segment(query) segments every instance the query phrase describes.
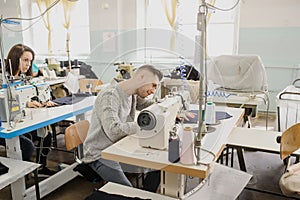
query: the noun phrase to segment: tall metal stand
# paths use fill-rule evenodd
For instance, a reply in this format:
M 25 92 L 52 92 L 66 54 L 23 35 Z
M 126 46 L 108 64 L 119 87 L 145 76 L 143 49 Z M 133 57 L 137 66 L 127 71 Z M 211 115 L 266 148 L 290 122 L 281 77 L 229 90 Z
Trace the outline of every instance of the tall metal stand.
M 2 79 L 2 84 L 4 96 L 5 106 L 4 110 L 5 108 L 6 119 L 9 125 L 11 125 L 10 121 L 10 117 L 9 102 L 8 89 L 8 85 L 6 77 L 6 71 L 4 61 L 5 63 L 4 52 L 3 39 L 3 35 L 2 24 L 4 20 L 1 15 L 0 24 L 0 45 L 1 57 L 1 61 Z
M 199 82 L 200 80 L 199 87 L 199 97 L 198 126 L 198 132 L 195 141 L 195 153 L 197 161 L 197 164 L 200 164 L 200 154 L 202 135 L 205 129 L 204 118 L 206 107 L 206 97 L 204 98 L 203 96 L 204 92 L 204 88 L 206 92 L 207 90 L 207 84 L 205 83 L 207 79 L 206 58 L 206 21 L 208 10 L 205 0 L 202 0 L 202 2 L 200 6 L 199 6 L 197 22 L 197 30 L 201 32 L 200 49 L 200 62 L 199 69 L 200 75 Z M 204 112 L 202 112 L 202 107 L 204 104 Z

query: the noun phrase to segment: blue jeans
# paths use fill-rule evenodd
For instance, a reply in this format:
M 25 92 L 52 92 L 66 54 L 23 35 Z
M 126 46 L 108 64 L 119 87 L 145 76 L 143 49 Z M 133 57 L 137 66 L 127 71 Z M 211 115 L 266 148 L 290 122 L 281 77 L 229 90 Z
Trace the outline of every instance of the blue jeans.
M 106 181 L 108 181 L 132 187 L 132 185 L 125 175 L 120 164 L 120 163 L 113 161 L 100 158 L 100 159 L 97 160 L 91 163 L 89 163 L 89 166 L 99 175 Z M 157 190 L 160 184 L 161 179 L 160 178 L 160 171 L 158 170 L 153 170 L 155 171 L 150 171 L 148 172 L 144 182 L 143 190 L 149 191 L 155 193 Z M 133 166 L 131 167 L 136 167 L 138 170 L 138 166 Z M 134 169 L 135 173 L 138 171 Z
M 106 181 L 117 183 L 128 186 L 132 187 L 132 185 L 125 175 L 122 169 L 120 164 L 117 162 L 100 158 L 100 159 L 97 160 L 91 163 L 89 163 L 89 166 L 96 172 Z

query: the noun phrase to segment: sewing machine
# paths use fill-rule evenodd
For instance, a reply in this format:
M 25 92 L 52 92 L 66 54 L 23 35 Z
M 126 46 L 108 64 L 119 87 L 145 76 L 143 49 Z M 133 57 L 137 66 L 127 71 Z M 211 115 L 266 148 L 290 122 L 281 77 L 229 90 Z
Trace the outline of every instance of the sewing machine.
M 131 63 L 127 64 L 123 62 L 121 63 L 116 63 L 113 65 L 118 65 L 118 68 L 115 70 L 120 73 L 117 75 L 117 79 L 130 79 L 128 78 L 132 77 L 133 73 L 135 69 L 133 65 Z
M 140 146 L 145 147 L 157 149 L 167 149 L 170 133 L 175 125 L 176 117 L 180 115 L 181 111 L 188 110 L 190 100 L 188 91 L 181 94 L 176 94 L 170 95 L 165 97 L 161 102 L 153 104 L 139 113 L 137 120 L 137 122 L 140 128 L 138 132 L 139 142 Z
M 15 91 L 16 95 L 18 95 L 19 96 L 20 104 L 21 109 L 25 108 L 28 101 L 31 101 L 31 98 L 36 97 L 37 100 L 42 102 L 46 102 L 50 100 L 51 98 L 51 90 L 48 84 L 44 83 L 40 83 L 32 85 L 16 86 Z
M 15 84 L 11 86 L 10 87 L 11 94 L 12 98 L 14 101 L 12 102 L 11 109 L 12 119 L 22 110 L 26 107 L 26 103 L 31 100 L 31 98 L 35 97 L 37 101 L 38 100 L 42 102 L 46 102 L 51 99 L 51 95 L 50 93 L 51 91 L 49 85 L 45 83 L 36 83 L 38 84 L 29 85 L 25 85 Z M 4 100 L 5 96 L 4 89 L 0 90 L 0 104 L 3 108 L 6 106 L 4 105 L 5 101 Z M 0 109 L 0 115 L 2 119 L 2 121 L 7 121 L 5 109 Z

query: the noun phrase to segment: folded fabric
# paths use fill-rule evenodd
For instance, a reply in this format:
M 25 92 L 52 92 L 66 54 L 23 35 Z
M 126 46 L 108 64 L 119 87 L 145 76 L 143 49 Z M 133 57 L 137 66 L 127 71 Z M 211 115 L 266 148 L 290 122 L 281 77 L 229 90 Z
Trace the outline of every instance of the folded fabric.
M 226 112 L 222 111 L 216 111 L 216 121 L 217 121 L 225 119 L 231 118 L 232 116 Z M 191 112 L 195 114 L 195 117 L 193 118 L 188 119 L 190 120 L 185 120 L 184 123 L 191 124 L 193 123 L 196 124 L 198 120 L 198 110 L 192 110 L 188 111 Z
M 87 97 L 91 95 L 89 94 L 83 94 L 77 93 L 79 94 L 74 94 L 70 96 L 67 96 L 60 98 L 55 99 L 52 101 L 59 105 L 71 105 L 81 101 Z
M 283 194 L 288 196 L 292 196 L 300 192 L 300 163 L 296 163 L 298 164 L 293 165 L 287 169 L 287 172 L 282 175 L 280 179 L 279 185 Z
M 120 195 L 107 193 L 102 191 L 97 190 L 92 193 L 92 194 L 85 198 L 85 200 L 100 200 L 98 199 L 105 200 L 150 200 L 148 199 L 143 199 L 136 197 L 128 197 Z

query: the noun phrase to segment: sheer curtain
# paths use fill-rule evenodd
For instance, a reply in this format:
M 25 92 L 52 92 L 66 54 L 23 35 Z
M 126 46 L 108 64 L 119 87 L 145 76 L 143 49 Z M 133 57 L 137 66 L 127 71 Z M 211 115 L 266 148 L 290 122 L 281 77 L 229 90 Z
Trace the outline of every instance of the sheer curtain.
M 22 0 L 22 17 L 34 17 L 38 16 L 54 3 L 59 2 L 45 14 L 43 18 L 31 21 L 24 21 L 24 28 L 30 27 L 27 31 L 23 31 L 22 34 L 24 43 L 34 48 L 37 53 L 37 58 L 42 60 L 45 58 L 54 57 L 60 60 L 66 60 L 68 56 L 67 53 L 67 49 L 72 52 L 72 56 L 80 59 L 87 57 L 90 53 L 90 37 L 89 14 L 89 1 L 84 0 L 82 1 L 70 2 L 66 0 Z M 67 48 L 66 40 L 68 40 L 71 45 Z
M 43 17 L 43 21 L 46 28 L 48 32 L 48 52 L 51 53 L 52 53 L 52 41 L 51 20 L 50 21 L 52 11 L 50 9 Z M 38 0 L 36 1 L 37 3 L 40 14 L 42 13 L 48 8 L 56 1 L 54 0 Z

